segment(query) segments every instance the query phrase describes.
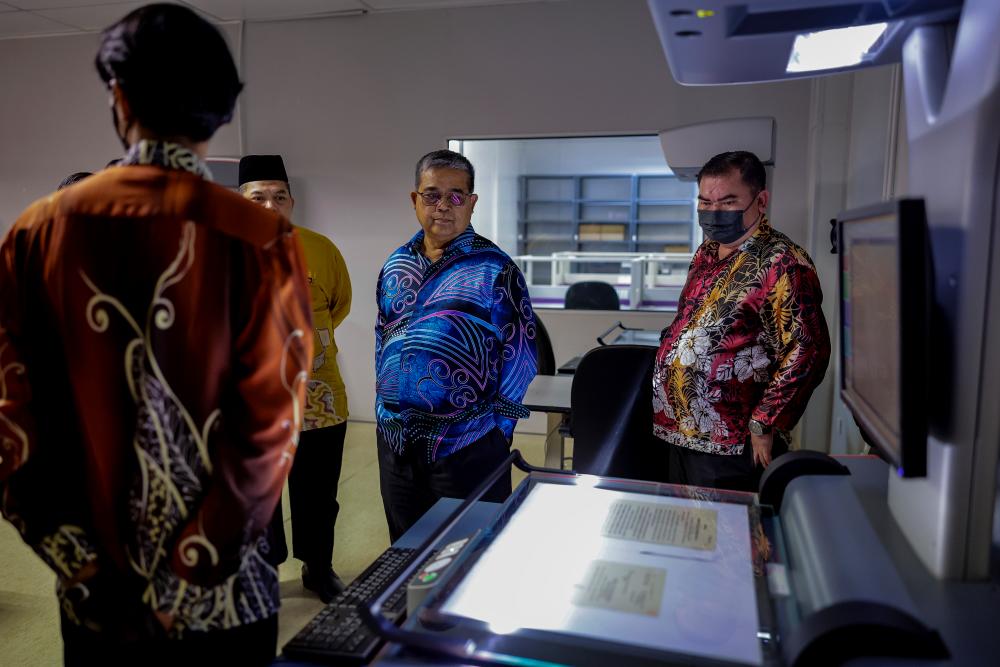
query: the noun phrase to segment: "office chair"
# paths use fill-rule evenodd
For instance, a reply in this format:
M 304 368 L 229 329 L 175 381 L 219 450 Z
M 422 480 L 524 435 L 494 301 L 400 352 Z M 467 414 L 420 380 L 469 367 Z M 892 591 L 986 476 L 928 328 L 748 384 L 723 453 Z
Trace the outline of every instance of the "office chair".
M 556 375 L 556 366 L 552 344 L 547 330 L 537 312 L 535 310 L 536 336 L 535 338 L 536 350 L 537 375 Z
M 584 281 L 571 284 L 565 295 L 564 308 L 569 309 L 596 310 L 620 310 L 620 302 L 618 294 L 614 287 L 605 282 L 597 281 Z
M 571 427 L 574 440 L 572 469 L 579 473 L 666 482 L 668 444 L 653 436 L 652 377 L 656 348 L 646 346 L 622 345 L 593 348 L 580 361 L 573 379 L 571 394 Z

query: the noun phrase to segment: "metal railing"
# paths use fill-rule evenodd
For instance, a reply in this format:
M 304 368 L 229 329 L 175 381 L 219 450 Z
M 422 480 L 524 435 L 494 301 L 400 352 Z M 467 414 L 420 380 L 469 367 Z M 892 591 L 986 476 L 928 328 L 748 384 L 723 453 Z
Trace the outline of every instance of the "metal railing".
M 565 251 L 544 255 L 522 255 L 513 257 L 525 276 L 534 303 L 543 307 L 561 307 L 567 289 L 574 283 L 585 281 L 602 281 L 611 284 L 618 292 L 623 309 L 658 309 L 669 310 L 674 308 L 685 281 L 692 254 L 686 253 L 573 252 Z M 535 267 L 544 264 L 550 266 L 547 277 Z M 610 271 L 593 271 L 600 266 L 613 267 Z

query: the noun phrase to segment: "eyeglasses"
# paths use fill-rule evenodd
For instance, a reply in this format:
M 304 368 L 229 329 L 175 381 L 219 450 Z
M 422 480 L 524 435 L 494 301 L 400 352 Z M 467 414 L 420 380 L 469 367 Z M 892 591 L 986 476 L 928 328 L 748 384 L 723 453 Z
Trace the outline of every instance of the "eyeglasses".
M 451 191 L 453 192 L 441 193 L 434 190 L 429 192 L 418 192 L 424 204 L 428 206 L 437 206 L 444 197 L 448 204 L 457 207 L 464 206 L 471 194 Z

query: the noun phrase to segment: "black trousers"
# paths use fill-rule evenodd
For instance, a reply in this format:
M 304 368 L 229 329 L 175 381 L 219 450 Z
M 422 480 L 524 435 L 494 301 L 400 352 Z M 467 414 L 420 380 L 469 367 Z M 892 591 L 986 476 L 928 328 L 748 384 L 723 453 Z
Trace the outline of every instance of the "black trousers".
M 465 498 L 509 456 L 510 445 L 500 428 L 496 428 L 485 436 L 461 449 L 432 463 L 427 463 L 423 452 L 408 451 L 402 456 L 395 454 L 383 440 L 381 434 L 377 436 L 381 494 L 392 543 L 396 541 L 425 513 L 442 497 Z M 502 502 L 512 493 L 510 469 L 481 499 L 491 502 Z
M 339 510 L 337 494 L 342 465 L 347 422 L 334 426 L 302 431 L 292 468 L 289 474 L 289 495 L 292 529 L 293 556 L 306 563 L 324 566 L 332 562 L 335 534 L 335 525 Z M 267 559 L 275 565 L 287 559 L 288 551 L 284 536 L 282 507 L 279 501 L 270 528 L 271 553 Z
M 763 466 L 753 464 L 751 443 L 748 437 L 741 455 L 724 455 L 699 452 L 685 447 L 669 444 L 668 483 L 690 485 L 728 490 L 757 492 L 764 470 Z M 788 451 L 788 442 L 782 433 L 775 432 L 771 453 L 772 459 Z
M 265 620 L 231 629 L 208 632 L 186 632 L 183 639 L 168 639 L 163 635 L 146 639 L 120 640 L 76 625 L 62 616 L 61 621 L 65 667 L 90 667 L 94 665 L 141 665 L 150 667 L 185 665 L 222 665 L 263 666 L 271 664 L 276 654 L 278 631 L 278 616 L 276 614 Z

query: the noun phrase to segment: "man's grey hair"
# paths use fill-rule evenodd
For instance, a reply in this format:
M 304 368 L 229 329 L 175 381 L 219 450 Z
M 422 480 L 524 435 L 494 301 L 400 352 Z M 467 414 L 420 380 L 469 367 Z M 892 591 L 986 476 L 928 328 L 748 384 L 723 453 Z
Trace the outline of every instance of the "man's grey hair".
M 468 174 L 469 185 L 468 189 L 469 193 L 474 192 L 475 171 L 473 165 L 464 155 L 448 150 L 438 150 L 428 153 L 419 159 L 416 165 L 415 178 L 415 188 L 419 188 L 422 175 L 426 170 L 443 168 L 464 171 Z

